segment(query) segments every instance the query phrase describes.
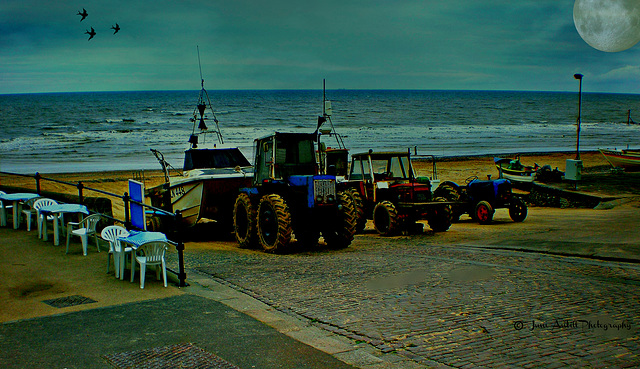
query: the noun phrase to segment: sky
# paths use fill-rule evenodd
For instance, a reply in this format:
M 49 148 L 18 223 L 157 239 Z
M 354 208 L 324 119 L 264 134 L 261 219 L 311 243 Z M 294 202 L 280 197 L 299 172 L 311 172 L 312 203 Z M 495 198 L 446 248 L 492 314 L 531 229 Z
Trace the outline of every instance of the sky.
M 320 89 L 325 78 L 329 89 L 419 89 L 557 91 L 576 91 L 579 83 L 572 77 L 576 73 L 584 74 L 583 92 L 640 93 L 640 44 L 621 52 L 610 53 L 597 50 L 587 44 L 576 31 L 573 19 L 574 0 L 320 0 L 93 0 L 71 1 L 32 0 L 1 0 L 0 5 L 0 94 L 52 92 L 161 90 L 196 90 L 200 88 L 199 49 L 205 86 L 209 90 L 244 89 Z M 90 14 L 84 21 L 76 14 L 84 8 Z M 84 31 L 95 28 L 96 35 L 90 41 Z M 117 22 L 121 29 L 116 35 L 111 28 Z

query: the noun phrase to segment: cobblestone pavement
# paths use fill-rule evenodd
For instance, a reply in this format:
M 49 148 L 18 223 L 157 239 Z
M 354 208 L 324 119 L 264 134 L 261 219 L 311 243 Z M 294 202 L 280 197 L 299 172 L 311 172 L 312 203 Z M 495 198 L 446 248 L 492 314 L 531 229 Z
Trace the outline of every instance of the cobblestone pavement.
M 326 330 L 372 345 L 384 353 L 394 352 L 427 366 L 438 364 L 454 367 L 500 366 L 515 367 L 618 367 L 635 366 L 640 363 L 640 269 L 639 265 L 478 247 L 471 245 L 433 245 L 430 235 L 416 236 L 417 242 L 405 243 L 403 238 L 387 239 L 384 247 L 367 247 L 375 235 L 359 235 L 350 248 L 338 251 L 310 251 L 286 255 L 274 255 L 236 250 L 204 250 L 188 254 L 187 269 L 205 273 L 280 310 L 303 317 Z

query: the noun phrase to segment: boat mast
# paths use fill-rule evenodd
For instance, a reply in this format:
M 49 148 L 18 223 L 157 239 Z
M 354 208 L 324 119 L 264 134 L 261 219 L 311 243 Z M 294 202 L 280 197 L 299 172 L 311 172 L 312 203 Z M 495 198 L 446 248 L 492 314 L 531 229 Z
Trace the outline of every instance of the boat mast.
M 196 110 L 194 110 L 192 121 L 194 122 L 192 134 L 189 140 L 193 148 L 196 148 L 198 143 L 197 137 L 201 135 L 205 138 L 207 133 L 215 133 L 220 144 L 225 144 L 219 127 L 219 123 L 212 106 L 208 93 L 204 87 L 204 79 L 202 73 L 201 62 L 199 50 L 199 46 L 197 46 L 197 50 L 201 83 L 201 89 Z M 205 120 L 209 119 L 204 117 L 207 106 L 209 107 L 216 127 L 215 131 L 209 132 Z M 199 122 L 198 127 L 200 133 L 196 135 L 196 122 Z

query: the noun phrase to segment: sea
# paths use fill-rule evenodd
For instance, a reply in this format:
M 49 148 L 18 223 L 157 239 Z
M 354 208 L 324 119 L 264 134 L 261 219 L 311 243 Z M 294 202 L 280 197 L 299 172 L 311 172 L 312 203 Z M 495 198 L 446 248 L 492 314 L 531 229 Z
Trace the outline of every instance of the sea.
M 640 125 L 628 123 L 628 113 L 633 123 L 634 112 L 640 111 L 640 95 L 592 93 L 498 91 L 408 90 L 326 90 L 324 94 L 331 103 L 331 118 L 320 129 L 332 129 L 342 137 L 342 143 L 353 153 L 365 151 L 408 150 L 415 154 L 443 157 L 485 155 L 506 155 L 542 152 L 576 152 L 577 123 L 580 116 L 580 151 L 640 146 Z M 0 171 L 20 174 L 161 169 L 151 149 L 159 150 L 173 167 L 181 169 L 189 137 L 198 127 L 192 120 L 201 91 L 149 91 L 58 93 L 0 95 Z M 215 119 L 225 145 L 238 146 L 252 161 L 254 140 L 276 132 L 315 132 L 323 106 L 323 90 L 206 90 L 213 112 L 208 111 L 206 123 L 210 131 L 216 131 Z M 328 147 L 339 147 L 335 137 L 326 137 L 325 142 Z M 216 143 L 215 135 L 210 133 L 201 145 Z

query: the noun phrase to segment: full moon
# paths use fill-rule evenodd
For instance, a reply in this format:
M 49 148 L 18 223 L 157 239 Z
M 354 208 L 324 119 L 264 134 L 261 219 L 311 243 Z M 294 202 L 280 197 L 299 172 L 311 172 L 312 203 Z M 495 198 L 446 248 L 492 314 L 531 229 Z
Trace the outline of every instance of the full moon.
M 573 15 L 575 27 L 584 41 L 594 48 L 606 52 L 617 52 L 625 50 L 633 46 L 640 41 L 640 0 L 576 0 L 574 4 Z

